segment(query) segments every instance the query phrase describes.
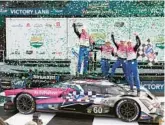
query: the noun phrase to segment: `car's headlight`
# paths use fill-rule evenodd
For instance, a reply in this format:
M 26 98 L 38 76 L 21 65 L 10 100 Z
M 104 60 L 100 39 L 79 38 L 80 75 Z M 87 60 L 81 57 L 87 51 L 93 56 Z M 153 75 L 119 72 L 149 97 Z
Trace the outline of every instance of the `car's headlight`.
M 145 99 L 140 99 L 140 100 L 150 111 L 154 108 L 151 102 Z

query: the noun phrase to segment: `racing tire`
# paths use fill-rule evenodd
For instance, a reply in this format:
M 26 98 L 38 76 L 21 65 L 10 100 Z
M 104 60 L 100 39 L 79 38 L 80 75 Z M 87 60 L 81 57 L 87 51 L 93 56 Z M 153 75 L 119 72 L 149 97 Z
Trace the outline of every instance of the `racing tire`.
M 120 101 L 117 103 L 117 104 L 115 109 L 117 117 L 124 121 L 129 122 L 135 121 L 139 118 L 140 114 L 140 110 L 141 112 L 139 105 L 134 100 L 128 99 L 124 99 Z
M 34 98 L 30 95 L 25 93 L 18 95 L 18 97 L 16 99 L 16 107 L 19 112 L 23 114 L 30 114 L 34 112 L 35 112 L 36 105 L 35 102 Z

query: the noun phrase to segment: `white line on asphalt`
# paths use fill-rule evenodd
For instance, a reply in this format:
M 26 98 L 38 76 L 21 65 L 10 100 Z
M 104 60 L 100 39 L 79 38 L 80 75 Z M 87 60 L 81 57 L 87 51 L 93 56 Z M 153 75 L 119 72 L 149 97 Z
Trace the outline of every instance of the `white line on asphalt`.
M 138 125 L 138 122 L 124 122 L 119 119 L 115 118 L 105 118 L 95 117 L 93 123 L 93 125 L 111 125 L 109 124 L 118 125 Z

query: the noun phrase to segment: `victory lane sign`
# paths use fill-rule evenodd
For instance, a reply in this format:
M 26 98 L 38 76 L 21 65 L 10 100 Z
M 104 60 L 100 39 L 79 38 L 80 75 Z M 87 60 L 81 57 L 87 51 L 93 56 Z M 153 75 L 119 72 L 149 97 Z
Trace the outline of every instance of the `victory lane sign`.
M 10 13 L 13 15 L 32 15 L 45 14 L 50 14 L 50 10 L 48 9 L 13 9 L 9 11 L 11 12 Z

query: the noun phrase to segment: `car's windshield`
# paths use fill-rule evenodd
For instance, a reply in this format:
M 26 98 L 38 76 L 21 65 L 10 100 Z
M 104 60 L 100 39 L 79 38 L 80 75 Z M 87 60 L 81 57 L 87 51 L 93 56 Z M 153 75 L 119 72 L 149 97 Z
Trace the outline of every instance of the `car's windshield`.
M 103 86 L 102 89 L 102 93 L 105 94 L 110 94 L 117 95 L 121 93 L 122 92 L 123 92 L 122 88 L 115 86 Z
M 120 87 L 115 85 L 103 85 L 87 84 L 80 84 L 82 85 L 75 84 L 71 81 L 64 81 L 62 82 L 57 83 L 53 84 L 50 84 L 43 87 L 46 88 L 62 88 L 66 89 L 68 88 L 72 88 L 76 90 L 80 90 L 80 88 L 84 90 L 85 92 L 89 91 L 93 91 L 99 94 L 111 94 L 116 95 L 122 93 L 120 92 L 125 92 L 122 90 L 124 89 Z
M 116 95 L 121 93 L 122 91 L 123 93 L 123 89 L 117 86 L 109 85 L 111 86 L 105 85 L 106 86 L 98 85 L 87 84 L 85 85 L 81 85 L 86 93 L 88 91 L 93 91 L 97 93 L 98 94 L 112 94 Z
M 82 89 L 79 85 L 74 84 L 70 81 L 64 81 L 66 82 L 61 82 L 53 84 L 50 84 L 43 87 L 46 88 L 63 88 L 64 89 L 71 88 L 78 91 Z
M 91 85 L 85 84 L 87 85 L 81 85 L 85 92 L 92 91 L 93 91 L 99 94 L 103 92 L 101 92 L 101 87 L 99 86 Z

